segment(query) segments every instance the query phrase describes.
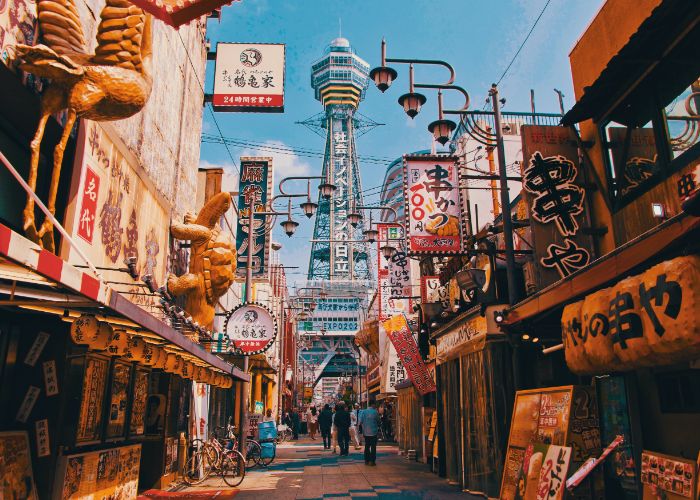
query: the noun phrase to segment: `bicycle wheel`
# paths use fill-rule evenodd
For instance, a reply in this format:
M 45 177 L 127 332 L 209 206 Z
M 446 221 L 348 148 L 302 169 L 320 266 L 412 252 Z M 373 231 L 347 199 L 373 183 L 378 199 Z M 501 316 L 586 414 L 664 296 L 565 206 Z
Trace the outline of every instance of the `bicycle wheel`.
M 262 465 L 262 449 L 260 445 L 256 440 L 248 439 L 246 443 L 246 456 L 245 454 L 247 468 L 251 468 L 257 465 Z
M 238 486 L 243 480 L 245 476 L 246 470 L 245 460 L 243 456 L 240 452 L 233 450 L 233 451 L 226 453 L 223 458 L 221 472 L 222 478 L 227 485 L 233 487 Z
M 186 483 L 190 485 L 195 485 L 204 481 L 210 474 L 212 469 L 212 465 L 209 461 L 207 454 L 200 452 L 196 452 L 190 456 L 186 463 L 183 478 Z
M 271 463 L 272 463 L 275 458 L 276 452 L 276 447 L 272 449 L 275 451 L 271 457 L 263 457 L 261 452 L 260 459 L 259 465 L 266 467 Z M 261 450 L 262 452 L 262 447 L 261 445 Z

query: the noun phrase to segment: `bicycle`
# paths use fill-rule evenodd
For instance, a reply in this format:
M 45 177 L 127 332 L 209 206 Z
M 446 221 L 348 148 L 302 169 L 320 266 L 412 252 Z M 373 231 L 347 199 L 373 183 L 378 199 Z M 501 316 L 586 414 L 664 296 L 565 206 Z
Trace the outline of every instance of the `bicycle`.
M 288 440 L 291 440 L 292 432 L 290 428 L 286 424 L 282 424 L 277 427 L 278 433 L 276 439 L 276 444 L 280 444 Z
M 233 487 L 238 485 L 244 480 L 247 461 L 238 449 L 238 442 L 234 435 L 232 426 L 228 426 L 227 432 L 228 440 L 223 444 L 221 439 L 216 436 L 216 432 L 224 427 L 218 427 L 207 442 L 197 439 L 192 442 L 190 448 L 192 452 L 190 457 L 186 463 L 184 474 L 184 479 L 187 484 L 194 485 L 201 483 L 213 473 L 219 473 L 226 484 Z

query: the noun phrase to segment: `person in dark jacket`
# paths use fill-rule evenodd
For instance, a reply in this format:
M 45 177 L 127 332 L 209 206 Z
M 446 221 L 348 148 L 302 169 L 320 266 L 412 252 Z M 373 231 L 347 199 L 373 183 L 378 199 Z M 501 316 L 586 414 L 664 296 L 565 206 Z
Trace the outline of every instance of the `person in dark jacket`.
M 319 425 L 323 441 L 324 449 L 330 449 L 331 445 L 331 433 L 332 421 L 333 415 L 329 405 L 326 403 L 319 415 L 318 420 Z
M 300 420 L 300 416 L 297 410 L 296 409 L 292 409 L 291 416 L 292 426 L 293 440 L 298 440 L 299 434 Z
M 338 443 L 340 450 L 340 456 L 347 456 L 349 453 L 349 441 L 350 439 L 349 430 L 351 422 L 351 418 L 349 413 L 345 407 L 344 403 L 340 402 L 336 407 L 336 413 L 334 422 L 338 433 Z

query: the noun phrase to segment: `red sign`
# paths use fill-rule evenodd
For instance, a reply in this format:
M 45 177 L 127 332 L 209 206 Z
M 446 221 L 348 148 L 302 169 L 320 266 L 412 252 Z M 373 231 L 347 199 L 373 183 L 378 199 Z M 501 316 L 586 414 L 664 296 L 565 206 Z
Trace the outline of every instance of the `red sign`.
M 404 189 L 406 228 L 409 243 L 408 250 L 409 254 L 453 254 L 459 252 L 462 246 L 463 230 L 462 226 L 458 168 L 453 157 L 435 156 L 404 156 Z
M 423 395 L 436 391 L 436 386 L 419 352 L 418 347 L 413 337 L 406 319 L 405 315 L 396 315 L 382 323 L 386 332 L 403 364 L 405 370 L 416 389 Z
M 410 314 L 412 305 L 411 301 L 412 291 L 410 262 L 406 254 L 402 228 L 396 224 L 377 223 L 379 234 L 377 245 L 378 293 L 379 308 L 378 317 L 381 322 L 397 314 Z M 381 252 L 381 247 L 388 244 L 398 249 L 390 259 L 386 259 Z
M 99 193 L 100 178 L 91 168 L 87 167 L 82 190 L 82 198 L 80 212 L 78 222 L 78 229 L 77 234 L 87 242 L 92 244 L 94 231 L 95 221 L 97 209 L 97 201 Z
M 254 303 L 242 304 L 227 313 L 224 329 L 239 353 L 245 355 L 259 354 L 267 350 L 274 342 L 277 332 L 277 323 L 271 312 L 264 306 Z
M 262 95 L 258 96 L 252 96 L 249 94 L 217 94 L 213 96 L 212 102 L 214 106 L 239 106 L 244 107 L 248 106 L 253 107 L 282 107 L 284 103 L 284 95 L 272 95 L 266 96 Z

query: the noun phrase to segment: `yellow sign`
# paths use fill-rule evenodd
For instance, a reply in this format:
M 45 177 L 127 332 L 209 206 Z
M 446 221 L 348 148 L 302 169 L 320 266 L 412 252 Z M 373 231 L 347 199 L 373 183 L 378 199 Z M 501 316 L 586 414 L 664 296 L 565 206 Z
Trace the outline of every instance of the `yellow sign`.
M 700 294 L 700 256 L 693 255 L 680 257 L 654 266 L 642 274 L 624 279 L 611 288 L 604 289 L 590 295 L 584 300 L 565 306 L 562 316 L 562 334 L 567 364 L 572 372 L 580 374 L 595 374 L 629 370 L 641 367 L 669 365 L 697 359 L 700 355 L 700 330 L 697 313 Z
M 144 292 L 145 288 L 137 285 L 145 275 L 151 275 L 156 286 L 164 285 L 166 276 L 166 260 L 168 253 L 170 216 L 168 207 L 134 157 L 117 140 L 113 140 L 97 122 L 82 121 L 79 132 L 78 149 L 74 179 L 71 188 L 71 199 L 66 218 L 66 228 L 80 248 L 96 266 L 115 269 L 102 272 L 104 279 L 114 282 L 111 286 L 121 292 L 128 292 L 124 297 L 142 306 L 158 306 L 157 300 Z M 77 252 L 64 240 L 61 255 L 71 263 L 85 265 Z M 135 281 L 125 272 L 116 270 L 127 268 L 129 258 L 138 277 Z

